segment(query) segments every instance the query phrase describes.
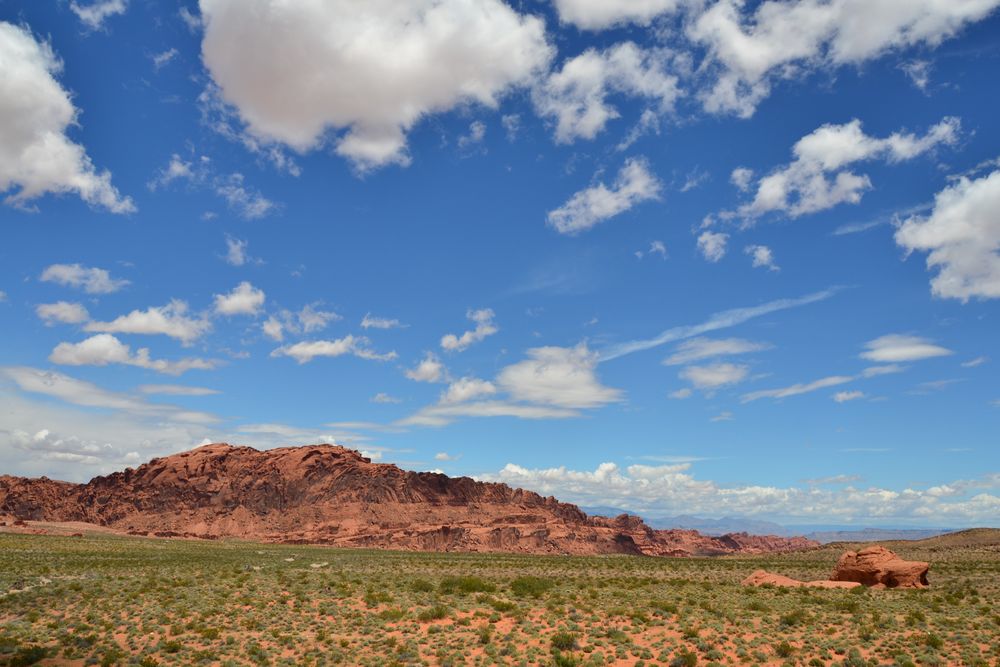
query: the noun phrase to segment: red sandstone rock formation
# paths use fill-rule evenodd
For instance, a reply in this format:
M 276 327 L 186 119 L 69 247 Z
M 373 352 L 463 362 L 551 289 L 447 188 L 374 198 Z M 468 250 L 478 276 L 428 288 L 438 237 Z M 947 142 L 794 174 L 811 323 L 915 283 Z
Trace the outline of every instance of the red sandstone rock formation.
M 849 581 L 836 581 L 820 580 L 804 582 L 781 575 L 768 572 L 764 570 L 757 570 L 741 582 L 747 586 L 760 586 L 769 585 L 787 587 L 806 587 L 829 588 L 854 588 L 862 585 L 861 583 Z
M 687 530 L 654 530 L 635 516 L 589 517 L 576 506 L 507 485 L 402 470 L 394 465 L 375 464 L 355 451 L 332 445 L 292 447 L 264 451 L 215 443 L 76 485 L 49 480 L 0 477 L 0 513 L 24 519 L 51 521 L 83 521 L 138 535 L 214 538 L 235 537 L 265 541 L 411 550 L 575 554 L 623 553 L 656 556 L 677 556 L 780 552 L 818 546 L 805 538 L 762 537 L 739 534 L 711 537 Z
M 0 475 L 0 515 L 10 515 L 19 520 L 43 520 L 54 514 L 64 514 L 72 511 L 75 506 L 74 494 L 79 487 L 70 483 L 52 480 L 45 477 L 31 479 Z
M 930 565 L 926 562 L 902 560 L 893 552 L 879 545 L 864 548 L 857 552 L 846 552 L 840 557 L 830 580 L 858 582 L 870 587 L 885 588 L 924 588 L 928 586 L 927 576 Z
M 902 560 L 893 552 L 879 545 L 873 545 L 856 552 L 846 552 L 839 558 L 836 568 L 828 581 L 816 581 L 804 582 L 761 570 L 756 571 L 742 581 L 742 585 L 755 586 L 770 585 L 792 587 L 854 588 L 862 585 L 874 588 L 924 588 L 928 586 L 927 574 L 929 569 L 929 563 Z

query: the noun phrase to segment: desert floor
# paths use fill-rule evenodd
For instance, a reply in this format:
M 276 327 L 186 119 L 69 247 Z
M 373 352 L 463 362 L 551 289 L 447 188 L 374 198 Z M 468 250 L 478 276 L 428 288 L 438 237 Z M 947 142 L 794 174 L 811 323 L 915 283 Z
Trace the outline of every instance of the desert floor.
M 84 531 L 82 537 L 0 533 L 0 664 L 99 665 L 507 665 L 1000 665 L 1000 540 L 998 531 L 974 531 L 913 543 L 885 543 L 905 558 L 932 561 L 930 590 L 895 591 L 746 588 L 738 582 L 758 567 L 803 579 L 826 578 L 846 544 L 781 556 L 702 559 L 590 558 L 336 550 L 325 547 L 134 538 Z

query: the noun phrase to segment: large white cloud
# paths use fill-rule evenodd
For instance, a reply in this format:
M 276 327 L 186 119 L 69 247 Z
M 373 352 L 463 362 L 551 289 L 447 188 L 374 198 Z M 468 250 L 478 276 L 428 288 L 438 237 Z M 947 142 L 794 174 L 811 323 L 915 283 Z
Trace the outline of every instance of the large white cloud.
M 561 234 L 574 235 L 587 230 L 608 219 L 625 212 L 642 202 L 659 198 L 662 185 L 656 176 L 652 173 L 646 160 L 641 158 L 631 158 L 625 162 L 611 187 L 600 182 L 576 193 L 562 206 L 550 212 L 547 218 L 548 224 Z
M 107 171 L 98 172 L 83 146 L 67 137 L 68 129 L 78 123 L 78 113 L 68 93 L 55 78 L 62 70 L 62 64 L 48 43 L 37 41 L 27 29 L 0 21 L 0 193 L 9 193 L 4 201 L 15 206 L 28 207 L 30 202 L 47 193 L 75 193 L 90 205 L 103 207 L 114 213 L 129 213 L 137 210 L 130 198 L 121 196 L 111 183 L 111 174 Z
M 654 105 L 658 114 L 670 111 L 680 94 L 677 76 L 667 72 L 673 53 L 663 49 L 643 49 L 630 42 L 625 42 L 601 51 L 590 49 L 564 63 L 561 69 L 549 75 L 533 92 L 533 100 L 539 115 L 556 120 L 555 137 L 558 143 L 570 143 L 578 138 L 593 139 L 609 121 L 620 116 L 617 110 L 608 100 L 609 95 L 616 94 L 645 99 Z
M 493 107 L 509 88 L 528 83 L 549 64 L 553 50 L 546 40 L 544 23 L 540 18 L 520 15 L 500 0 L 330 0 L 326 2 L 291 2 L 276 0 L 200 0 L 204 26 L 203 59 L 224 100 L 235 106 L 250 133 L 264 142 L 278 142 L 303 152 L 322 146 L 331 130 L 347 130 L 335 140 L 336 151 L 362 168 L 408 162 L 406 134 L 421 118 L 471 101 Z
M 826 124 L 800 139 L 793 147 L 794 161 L 759 179 L 753 200 L 740 208 L 740 215 L 751 220 L 770 212 L 780 212 L 795 217 L 828 209 L 842 203 L 857 204 L 872 185 L 868 175 L 854 173 L 846 167 L 862 161 L 881 160 L 893 164 L 912 159 L 939 146 L 954 144 L 958 139 L 961 127 L 959 119 L 948 117 L 933 126 L 922 136 L 904 132 L 896 132 L 882 139 L 864 134 L 860 121 L 856 119 L 844 124 Z
M 933 211 L 927 216 L 917 216 L 907 219 L 896 232 L 895 241 L 908 251 L 928 251 L 927 268 L 939 270 L 930 283 L 935 296 L 965 300 L 972 298 L 1000 298 L 1000 176 L 1000 169 L 977 179 L 962 178 L 936 195 Z
M 707 68 L 715 78 L 703 96 L 705 108 L 712 112 L 732 112 L 745 116 L 751 115 L 759 102 L 769 94 L 772 80 L 823 65 L 859 64 L 891 50 L 921 44 L 935 46 L 969 23 L 983 19 L 1000 4 L 999 0 L 768 0 L 743 11 L 748 4 L 742 0 L 719 0 L 694 17 L 687 28 L 688 38 L 708 49 Z

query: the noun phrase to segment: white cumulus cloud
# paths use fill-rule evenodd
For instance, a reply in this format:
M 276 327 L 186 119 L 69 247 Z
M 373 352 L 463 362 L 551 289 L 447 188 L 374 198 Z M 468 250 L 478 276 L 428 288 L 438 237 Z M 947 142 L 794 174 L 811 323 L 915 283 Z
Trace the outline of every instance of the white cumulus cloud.
M 564 63 L 561 69 L 550 74 L 533 92 L 533 99 L 536 110 L 540 116 L 556 120 L 555 136 L 557 143 L 570 143 L 579 138 L 593 139 L 609 121 L 619 117 L 619 112 L 607 99 L 614 94 L 644 99 L 656 105 L 657 112 L 661 114 L 671 111 L 680 93 L 677 77 L 667 71 L 673 53 L 663 49 L 643 49 L 631 42 L 625 42 L 601 51 L 590 49 Z
M 964 177 L 936 195 L 934 207 L 929 216 L 915 216 L 904 221 L 895 234 L 895 241 L 909 252 L 927 252 L 927 267 L 938 272 L 930 281 L 933 295 L 966 301 L 971 298 L 989 299 L 1000 298 L 1000 215 L 1000 169 L 982 177 L 974 180 Z
M 83 323 L 89 320 L 89 314 L 86 308 L 81 304 L 74 302 L 58 301 L 58 302 L 47 304 L 41 304 L 36 307 L 36 314 L 48 327 L 56 323 L 75 324 Z
M 189 345 L 208 332 L 211 328 L 211 323 L 204 317 L 193 318 L 188 315 L 188 306 L 186 302 L 176 299 L 161 307 L 150 307 L 145 310 L 134 310 L 109 322 L 97 321 L 89 322 L 84 329 L 89 332 L 164 335 L 179 340 L 185 345 Z
M 30 202 L 47 193 L 75 193 L 90 205 L 104 208 L 114 213 L 131 213 L 137 209 L 130 198 L 121 196 L 112 184 L 110 171 L 98 172 L 83 146 L 71 140 L 66 132 L 79 122 L 79 110 L 74 106 L 69 92 L 55 78 L 62 71 L 62 64 L 48 43 L 37 41 L 27 29 L 0 20 L 0 122 L 0 193 L 9 193 L 5 200 L 9 204 L 28 209 Z
M 104 333 L 95 335 L 76 344 L 64 342 L 57 345 L 49 356 L 49 360 L 56 364 L 78 366 L 105 366 L 111 364 L 129 365 L 152 370 L 169 375 L 180 375 L 190 370 L 211 370 L 217 366 L 217 362 L 198 358 L 186 358 L 175 361 L 152 359 L 148 348 L 140 348 L 133 354 L 129 345 L 123 343 L 113 335 Z
M 541 18 L 521 15 L 499 0 L 417 0 L 401 3 L 394 0 L 332 0 L 328 2 L 276 2 L 272 0 L 200 0 L 204 30 L 202 57 L 224 101 L 234 106 L 249 132 L 260 141 L 284 144 L 304 153 L 332 140 L 336 151 L 362 169 L 408 161 L 406 133 L 424 117 L 473 101 L 493 108 L 509 89 L 526 84 L 548 66 L 552 53 Z
M 404 328 L 406 325 L 402 324 L 398 319 L 386 318 L 374 316 L 370 313 L 367 313 L 362 320 L 361 324 L 362 328 L 369 329 L 369 328 L 382 329 Z
M 755 268 L 765 268 L 771 271 L 779 271 L 780 267 L 776 264 L 773 256 L 773 252 L 770 247 L 762 245 L 749 245 L 744 248 L 744 252 L 752 258 L 752 266 Z
M 746 3 L 742 0 L 718 0 L 696 15 L 686 27 L 687 38 L 709 50 L 702 69 L 710 74 L 710 85 L 701 98 L 709 112 L 732 113 L 747 117 L 753 114 L 758 103 L 769 94 L 773 79 L 792 77 L 818 67 L 832 67 L 863 63 L 888 51 L 916 45 L 935 46 L 971 22 L 982 20 L 1000 4 L 999 0 L 769 0 L 759 3 Z
M 86 26 L 92 30 L 98 30 L 102 28 L 106 20 L 112 16 L 123 14 L 127 11 L 127 0 L 97 0 L 84 4 L 71 0 L 70 8 Z
M 587 230 L 604 221 L 625 212 L 643 202 L 659 198 L 662 186 L 658 178 L 650 171 L 648 163 L 642 158 L 630 158 L 624 164 L 610 188 L 603 181 L 576 193 L 562 206 L 550 212 L 547 219 L 549 225 L 562 234 L 574 235 Z
M 445 404 L 465 402 L 474 399 L 495 394 L 497 389 L 494 384 L 488 381 L 473 377 L 463 377 L 451 383 L 441 396 L 440 403 Z
M 443 349 L 449 351 L 463 351 L 471 345 L 481 341 L 499 331 L 494 321 L 495 315 L 493 309 L 485 309 L 471 310 L 467 311 L 467 318 L 476 324 L 475 328 L 459 335 L 447 334 L 441 338 L 440 344 Z
M 574 409 L 595 408 L 623 400 L 623 394 L 621 390 L 604 386 L 596 375 L 598 356 L 583 343 L 571 348 L 551 346 L 529 349 L 527 359 L 505 367 L 497 375 L 496 384 L 515 400 Z
M 217 294 L 214 298 L 214 309 L 217 314 L 229 316 L 234 315 L 255 315 L 261 312 L 266 298 L 265 293 L 247 281 L 243 281 L 227 294 Z
M 961 125 L 957 118 L 945 118 L 922 136 L 899 132 L 881 139 L 865 135 L 858 119 L 839 125 L 824 125 L 798 141 L 793 148 L 794 161 L 758 179 L 754 200 L 740 207 L 739 212 L 744 218 L 753 219 L 770 212 L 782 212 L 793 218 L 828 209 L 843 203 L 858 204 L 865 192 L 873 188 L 868 175 L 855 173 L 846 167 L 859 162 L 879 159 L 892 164 L 912 159 L 940 145 L 952 145 L 958 140 Z
M 628 23 L 646 26 L 657 16 L 675 11 L 685 0 L 555 0 L 555 5 L 561 22 L 572 24 L 584 30 L 601 30 Z
M 285 309 L 269 316 L 261 326 L 263 333 L 272 340 L 280 342 L 284 340 L 286 333 L 297 335 L 304 333 L 312 333 L 324 329 L 330 322 L 342 319 L 340 315 L 335 312 L 322 310 L 319 303 L 305 305 L 301 310 L 295 312 Z
M 435 383 L 445 381 L 448 376 L 447 370 L 439 358 L 432 353 L 428 352 L 422 360 L 412 369 L 408 369 L 405 373 L 406 377 L 417 382 L 424 382 Z
M 576 470 L 565 467 L 534 469 L 510 463 L 497 473 L 479 476 L 483 481 L 498 481 L 586 506 L 615 506 L 640 514 L 659 515 L 680 513 L 705 516 L 758 516 L 841 523 L 864 520 L 903 521 L 925 526 L 930 516 L 937 521 L 980 524 L 991 522 L 1000 510 L 1000 497 L 995 492 L 1000 481 L 995 475 L 922 489 L 910 488 L 894 489 L 848 485 L 841 488 L 832 488 L 811 484 L 805 486 L 726 485 L 695 477 L 690 463 L 654 466 L 634 464 L 623 468 L 612 462 L 603 462 L 593 470 Z
M 850 391 L 844 391 L 838 392 L 833 395 L 833 400 L 838 403 L 843 403 L 861 399 L 865 397 L 865 393 L 858 390 L 852 390 Z
M 106 294 L 116 292 L 129 284 L 128 280 L 112 278 L 107 270 L 94 267 L 85 267 L 80 264 L 53 264 L 44 269 L 40 277 L 42 282 L 53 282 L 63 285 L 80 289 L 90 294 Z
M 725 233 L 706 230 L 699 235 L 697 239 L 697 246 L 703 257 L 709 262 L 716 263 L 722 259 L 726 254 L 729 235 Z

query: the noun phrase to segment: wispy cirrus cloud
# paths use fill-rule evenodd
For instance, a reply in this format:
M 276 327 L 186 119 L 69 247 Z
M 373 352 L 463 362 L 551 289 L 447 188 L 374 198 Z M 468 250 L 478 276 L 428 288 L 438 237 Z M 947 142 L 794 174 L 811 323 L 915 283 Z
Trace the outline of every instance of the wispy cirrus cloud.
M 653 338 L 636 340 L 614 345 L 598 352 L 600 362 L 612 360 L 625 355 L 658 347 L 670 343 L 739 325 L 758 317 L 823 301 L 837 294 L 843 288 L 837 287 L 831 288 L 796 298 L 774 300 L 758 306 L 736 308 L 716 313 L 700 324 L 674 327 L 666 330 Z

